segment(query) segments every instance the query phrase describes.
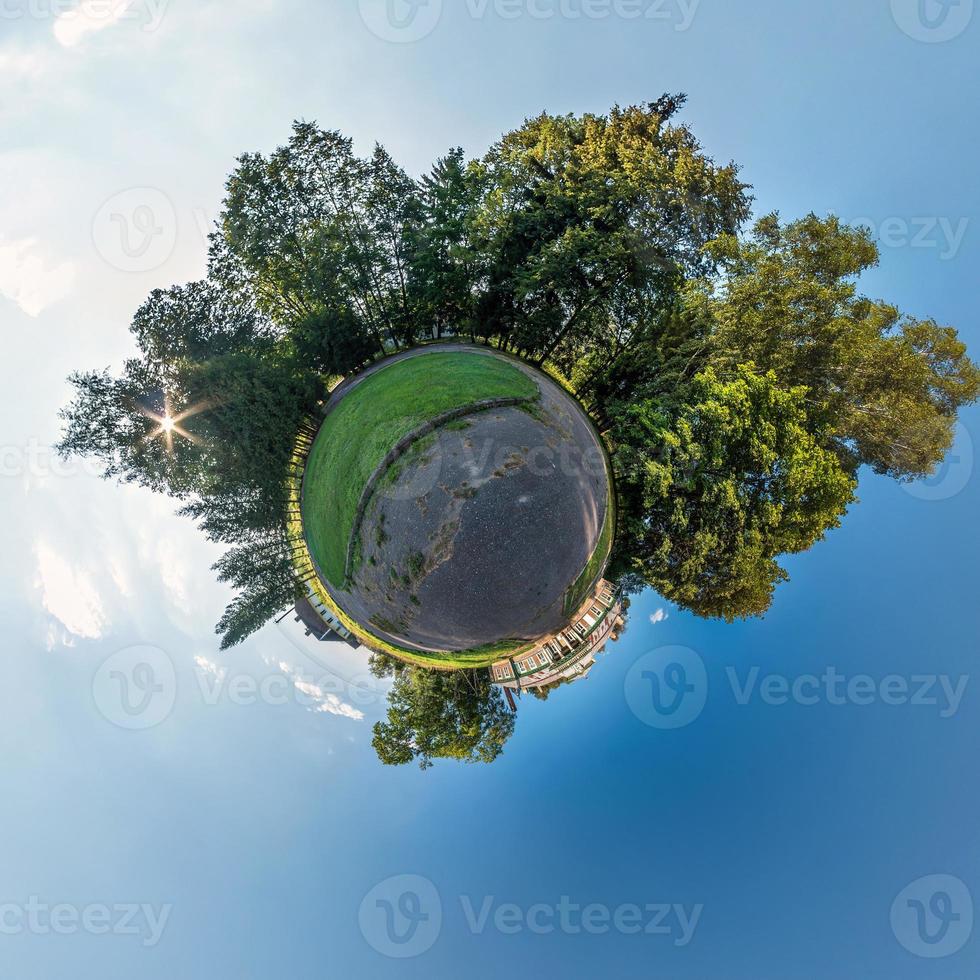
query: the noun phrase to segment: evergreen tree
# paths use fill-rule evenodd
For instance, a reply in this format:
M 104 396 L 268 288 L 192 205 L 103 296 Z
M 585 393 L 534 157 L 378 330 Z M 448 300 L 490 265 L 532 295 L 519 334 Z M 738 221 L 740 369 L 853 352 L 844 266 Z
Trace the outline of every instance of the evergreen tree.
M 473 225 L 479 193 L 473 170 L 466 165 L 462 149 L 456 148 L 436 163 L 429 174 L 423 176 L 421 184 L 419 218 L 409 229 L 411 255 L 409 284 L 420 325 L 430 324 L 435 337 L 442 337 L 446 333 L 468 333 L 475 338 L 477 327 L 474 321 L 474 288 L 480 276 L 479 256 L 473 240 Z

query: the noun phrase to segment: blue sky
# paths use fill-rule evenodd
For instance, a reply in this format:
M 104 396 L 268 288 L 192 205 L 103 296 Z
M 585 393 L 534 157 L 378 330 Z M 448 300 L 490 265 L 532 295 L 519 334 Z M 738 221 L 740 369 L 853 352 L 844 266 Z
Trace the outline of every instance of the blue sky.
M 980 413 L 968 410 L 952 464 L 931 485 L 905 488 L 865 473 L 860 504 L 825 542 L 789 563 L 792 575 L 766 620 L 730 625 L 697 621 L 647 594 L 635 603 L 630 629 L 588 679 L 540 704 L 524 699 L 507 753 L 492 767 L 381 768 L 369 743 L 385 697 L 351 650 L 311 647 L 289 622 L 269 628 L 229 655 L 218 655 L 212 628 L 228 597 L 208 569 L 217 554 L 167 502 L 50 461 L 70 370 L 119 364 L 131 349 L 127 322 L 149 290 L 202 276 L 207 231 L 236 154 L 274 148 L 300 116 L 348 132 L 365 152 L 377 139 L 416 174 L 454 144 L 477 156 L 499 134 L 539 111 L 595 111 L 685 90 L 685 116 L 715 158 L 738 160 L 762 210 L 829 212 L 870 223 L 882 241 L 882 262 L 862 286 L 913 313 L 953 324 L 980 351 L 974 296 L 980 246 L 976 113 L 980 35 L 972 0 L 945 9 L 937 0 L 830 0 L 821 4 L 543 0 L 430 4 L 399 30 L 375 2 L 92 2 L 72 16 L 73 0 L 7 0 L 0 35 L 0 323 L 3 329 L 0 602 L 8 639 L 0 656 L 0 743 L 4 751 L 0 821 L 0 974 L 13 977 L 348 977 L 639 976 L 755 978 L 975 978 L 980 962 L 970 896 L 980 900 L 980 806 L 974 754 L 980 723 L 975 679 L 980 489 L 972 460 Z M 663 649 L 705 677 L 697 705 L 670 731 L 636 704 L 638 678 Z M 171 669 L 157 724 L 147 729 L 111 702 L 111 673 L 139 661 Z M 591 931 L 576 928 L 574 906 L 594 906 Z M 844 678 L 843 704 L 821 679 L 831 671 Z M 632 934 L 633 909 L 655 932 Z M 387 940 L 385 908 L 404 944 Z

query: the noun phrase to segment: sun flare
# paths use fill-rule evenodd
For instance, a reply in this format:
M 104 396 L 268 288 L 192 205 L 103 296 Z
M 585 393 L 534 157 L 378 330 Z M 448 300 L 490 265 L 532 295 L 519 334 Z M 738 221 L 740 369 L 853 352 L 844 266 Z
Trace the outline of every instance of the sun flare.
M 142 413 L 150 419 L 157 426 L 145 437 L 149 440 L 163 438 L 169 451 L 173 449 L 175 434 L 190 442 L 197 443 L 197 438 L 184 427 L 183 423 L 188 419 L 207 409 L 208 405 L 205 401 L 178 413 L 174 412 L 171 406 L 171 400 L 168 396 L 165 400 L 163 415 L 159 415 L 145 409 L 141 409 Z

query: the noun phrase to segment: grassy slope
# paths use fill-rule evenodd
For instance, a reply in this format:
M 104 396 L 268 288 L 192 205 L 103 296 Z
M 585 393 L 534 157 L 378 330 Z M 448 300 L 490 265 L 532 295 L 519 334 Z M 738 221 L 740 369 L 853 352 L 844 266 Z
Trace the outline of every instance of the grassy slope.
M 580 575 L 567 591 L 563 601 L 563 610 L 566 616 L 572 616 L 583 603 L 593 588 L 609 556 L 612 546 L 615 527 L 615 508 L 614 489 L 610 480 L 609 486 L 606 511 L 595 549 L 587 565 Z
M 399 439 L 434 416 L 459 406 L 495 397 L 531 397 L 537 392 L 534 383 L 512 364 L 492 356 L 457 352 L 427 354 L 395 362 L 375 373 L 353 388 L 327 418 L 310 453 L 306 471 L 304 519 L 309 547 L 319 567 L 332 585 L 342 588 L 347 546 L 361 493 L 370 476 Z

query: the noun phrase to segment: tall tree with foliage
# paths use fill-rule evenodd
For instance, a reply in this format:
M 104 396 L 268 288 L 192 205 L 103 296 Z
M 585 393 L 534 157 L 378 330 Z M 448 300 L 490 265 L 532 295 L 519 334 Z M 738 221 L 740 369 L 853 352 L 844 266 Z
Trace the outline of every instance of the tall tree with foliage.
M 269 156 L 245 154 L 226 184 L 227 194 L 211 244 L 210 277 L 230 291 L 253 295 L 260 309 L 285 328 L 316 322 L 328 324 L 337 319 L 362 337 L 370 337 L 376 353 L 415 341 L 418 325 L 408 304 L 408 251 L 404 229 L 418 216 L 418 187 L 379 146 L 368 160 L 357 157 L 350 139 L 307 123 L 296 123 L 290 141 Z
M 856 481 L 807 429 L 804 388 L 782 389 L 773 373 L 762 374 L 744 364 L 725 382 L 709 367 L 672 401 L 636 400 L 619 412 L 613 434 L 617 447 L 614 459 L 621 489 L 622 532 L 629 542 L 629 562 L 623 570 L 636 573 L 665 597 L 704 616 L 731 618 L 766 612 L 775 586 L 787 576 L 776 560 L 781 554 L 803 552 L 835 526 L 854 498 Z
M 483 671 L 432 671 L 406 665 L 378 654 L 373 657 L 371 667 L 377 677 L 394 677 L 394 684 L 388 698 L 387 719 L 375 724 L 373 745 L 381 761 L 387 765 L 405 765 L 415 761 L 423 769 L 431 768 L 435 759 L 454 759 L 470 763 L 490 763 L 499 757 L 514 728 L 514 715 L 507 707 L 499 690 Z
M 430 324 L 434 337 L 439 338 L 448 333 L 475 336 L 478 330 L 474 317 L 475 289 L 481 274 L 480 256 L 473 237 L 480 187 L 474 168 L 466 164 L 462 149 L 456 148 L 436 163 L 429 174 L 423 175 L 420 183 L 418 220 L 410 225 L 407 231 L 410 253 L 409 288 L 420 324 Z
M 540 116 L 502 138 L 479 165 L 483 190 L 477 222 L 487 281 L 481 290 L 478 313 L 484 334 L 541 363 L 552 359 L 567 371 L 590 348 L 607 348 L 611 321 L 627 307 L 669 308 L 672 297 L 685 278 L 710 271 L 713 265 L 704 245 L 723 233 L 734 233 L 748 214 L 749 200 L 734 165 L 718 166 L 705 154 L 689 129 L 672 121 L 684 102 L 684 96 L 666 96 L 648 105 L 613 109 L 608 115 Z M 620 325 L 633 326 L 632 317 Z
M 648 585 L 702 615 L 731 617 L 764 613 L 785 573 L 778 556 L 806 549 L 837 524 L 852 500 L 862 466 L 904 481 L 931 473 L 951 446 L 958 411 L 979 396 L 980 374 L 954 329 L 859 294 L 857 279 L 879 259 L 867 232 L 812 215 L 788 224 L 768 214 L 746 232 L 751 200 L 734 164 L 716 165 L 678 116 L 685 97 L 666 95 L 652 103 L 579 116 L 541 114 L 505 135 L 478 161 L 452 150 L 418 181 L 407 175 L 381 146 L 360 157 L 349 138 L 307 122 L 296 123 L 288 143 L 270 154 L 246 153 L 233 171 L 211 244 L 207 280 L 152 293 L 132 321 L 137 350 L 118 375 L 100 371 L 74 374 L 75 400 L 66 410 L 61 452 L 96 456 L 108 475 L 172 495 L 212 539 L 234 546 L 218 574 L 242 591 L 219 627 L 228 642 L 237 642 L 289 602 L 296 588 L 283 527 L 291 506 L 288 486 L 297 438 L 312 439 L 330 378 L 351 375 L 380 356 L 436 335 L 475 338 L 562 372 L 608 435 L 614 454 L 620 517 L 613 570 L 625 590 Z M 494 752 L 497 728 L 475 724 L 482 710 L 448 679 L 399 678 L 402 700 L 378 738 L 391 758 Z
M 774 214 L 759 220 L 750 239 L 723 237 L 710 246 L 723 274 L 717 283 L 705 283 L 700 311 L 710 325 L 710 362 L 723 370 L 751 360 L 763 371 L 773 371 L 785 387 L 804 386 L 807 390 L 807 413 L 812 430 L 827 434 L 838 454 L 854 468 L 864 464 L 883 474 L 910 480 L 930 473 L 951 447 L 958 408 L 976 400 L 980 386 L 980 373 L 952 328 L 902 315 L 894 306 L 858 295 L 856 277 L 879 261 L 878 250 L 864 229 L 843 226 L 836 218 L 820 219 L 813 215 L 783 226 Z
M 222 650 L 236 645 L 263 626 L 272 618 L 295 603 L 302 593 L 296 575 L 289 542 L 280 527 L 254 535 L 251 539 L 231 549 L 214 566 L 220 582 L 231 583 L 239 592 L 226 610 L 216 630 L 222 637 Z
M 65 428 L 59 448 L 63 455 L 81 454 L 102 460 L 105 476 L 137 483 L 182 501 L 182 513 L 197 519 L 210 539 L 237 546 L 217 566 L 221 579 L 243 590 L 218 626 L 227 644 L 240 641 L 296 599 L 291 550 L 283 532 L 287 502 L 287 473 L 297 437 L 324 396 L 323 379 L 296 359 L 268 320 L 254 308 L 234 302 L 211 284 L 199 283 L 154 293 L 137 312 L 132 329 L 140 354 L 126 361 L 118 378 L 105 371 L 76 374 L 72 379 L 76 392 L 74 401 L 63 413 Z
M 958 410 L 978 397 L 980 374 L 954 329 L 903 315 L 893 306 L 858 294 L 858 275 L 878 262 L 878 250 L 865 231 L 812 215 L 784 226 L 771 214 L 758 221 L 749 237 L 721 236 L 706 247 L 717 271 L 685 283 L 668 314 L 653 318 L 634 349 L 618 349 L 597 374 L 582 364 L 577 379 L 609 424 L 616 451 L 622 517 L 615 566 L 632 589 L 647 584 L 701 615 L 731 617 L 762 614 L 770 607 L 774 585 L 786 578 L 777 557 L 809 548 L 846 511 L 862 465 L 904 481 L 931 474 L 951 445 Z M 811 507 L 810 520 L 800 524 L 800 505 Z

